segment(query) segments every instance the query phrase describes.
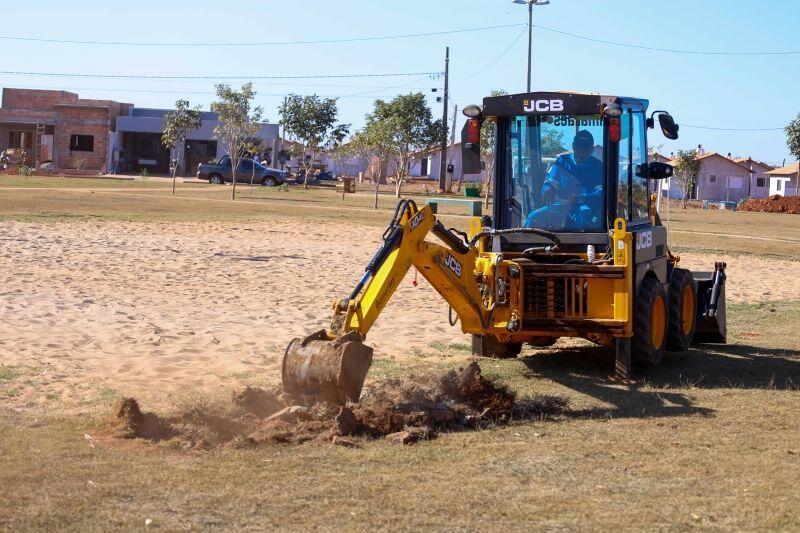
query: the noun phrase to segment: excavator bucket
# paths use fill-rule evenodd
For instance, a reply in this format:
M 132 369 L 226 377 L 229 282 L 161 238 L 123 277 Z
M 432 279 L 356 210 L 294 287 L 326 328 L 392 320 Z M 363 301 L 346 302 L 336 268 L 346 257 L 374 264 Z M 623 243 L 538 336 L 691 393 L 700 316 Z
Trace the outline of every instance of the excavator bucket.
M 342 406 L 348 402 L 358 402 L 366 375 L 372 363 L 373 349 L 365 345 L 361 336 L 356 330 L 335 338 L 330 337 L 326 330 L 322 330 L 303 339 L 294 339 L 288 346 L 284 355 L 282 370 L 282 380 L 284 391 L 301 399 L 305 403 L 312 403 L 318 400 L 323 400 Z
M 727 339 L 725 284 L 726 277 L 725 272 L 726 264 L 718 262 L 715 266 L 715 272 L 694 272 L 694 277 L 697 282 L 697 313 L 698 311 L 695 335 L 695 342 L 702 343 L 726 343 Z

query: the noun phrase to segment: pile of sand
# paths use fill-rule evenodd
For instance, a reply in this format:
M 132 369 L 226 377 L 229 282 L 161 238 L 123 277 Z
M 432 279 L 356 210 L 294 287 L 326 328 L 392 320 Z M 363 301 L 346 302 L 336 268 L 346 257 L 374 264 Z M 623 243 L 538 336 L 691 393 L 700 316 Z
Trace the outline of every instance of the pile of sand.
M 791 197 L 787 197 L 776 195 L 770 197 L 758 199 L 754 198 L 749 200 L 740 207 L 741 210 L 748 211 L 779 213 L 800 214 L 800 197 L 795 196 Z
M 296 404 L 296 400 L 277 389 L 272 391 L 250 387 L 235 393 L 229 405 L 213 406 L 197 406 L 169 416 L 142 412 L 135 398 L 125 398 L 117 404 L 114 423 L 114 437 L 126 439 L 138 438 L 154 442 L 167 442 L 187 449 L 211 449 L 222 446 L 244 447 L 280 443 L 299 443 L 311 440 L 321 440 L 349 446 L 359 446 L 351 437 L 385 438 L 398 443 L 410 444 L 420 439 L 435 438 L 437 432 L 489 427 L 514 421 L 561 414 L 567 406 L 563 399 L 551 397 L 520 399 L 507 387 L 483 376 L 477 363 L 473 362 L 467 368 L 449 372 L 441 376 L 416 376 L 404 381 L 390 380 L 378 382 L 366 388 L 359 403 L 340 407 L 326 402 L 303 405 Z

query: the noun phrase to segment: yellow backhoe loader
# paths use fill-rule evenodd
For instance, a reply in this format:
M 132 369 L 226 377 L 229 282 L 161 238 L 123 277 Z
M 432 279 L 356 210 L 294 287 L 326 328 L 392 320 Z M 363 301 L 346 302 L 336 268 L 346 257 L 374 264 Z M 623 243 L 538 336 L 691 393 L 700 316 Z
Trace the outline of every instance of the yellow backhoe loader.
M 468 106 L 462 137 L 463 168 L 466 174 L 480 173 L 480 131 L 485 120 L 496 123 L 493 215 L 471 218 L 468 233 L 446 228 L 428 206 L 419 208 L 412 199 L 400 200 L 383 238 L 383 242 L 349 297 L 334 302 L 331 328 L 291 342 L 285 351 L 282 374 L 284 390 L 297 395 L 339 403 L 358 400 L 372 357 L 372 349 L 364 344 L 368 332 L 410 268 L 415 267 L 452 308 L 464 333 L 472 335 L 473 355 L 487 357 L 514 357 L 524 344 L 549 345 L 560 337 L 581 337 L 602 345 L 616 346 L 616 375 L 628 379 L 632 363 L 657 365 L 666 350 L 685 350 L 695 341 L 726 342 L 725 263 L 716 263 L 713 272 L 694 273 L 679 267 L 679 259 L 667 247 L 667 233 L 655 210 L 654 200 L 662 182 L 673 174 L 671 165 L 647 161 L 647 132 L 657 124 L 666 139 L 678 139 L 678 127 L 668 113 L 658 110 L 647 116 L 648 102 L 644 99 L 563 92 L 537 92 L 485 98 L 482 106 Z

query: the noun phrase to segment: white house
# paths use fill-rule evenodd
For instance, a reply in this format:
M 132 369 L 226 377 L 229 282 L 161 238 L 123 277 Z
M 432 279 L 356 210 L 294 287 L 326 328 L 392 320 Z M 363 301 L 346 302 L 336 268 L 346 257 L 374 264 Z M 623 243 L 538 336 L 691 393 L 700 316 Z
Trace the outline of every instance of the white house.
M 410 175 L 414 177 L 425 178 L 429 179 L 433 181 L 438 181 L 441 167 L 441 150 L 431 150 L 424 152 L 420 152 L 414 155 L 412 162 Z M 461 142 L 458 142 L 448 147 L 447 152 L 446 163 L 448 166 L 452 165 L 452 181 L 456 182 L 460 180 L 463 182 L 482 182 L 485 171 L 480 174 L 463 174 L 461 146 Z
M 769 177 L 769 195 L 794 196 L 798 194 L 798 162 L 790 165 L 768 171 L 767 174 Z
M 758 182 L 750 168 L 746 166 L 715 152 L 706 152 L 697 156 L 700 166 L 697 182 L 690 196 L 691 199 L 718 201 L 731 201 L 735 202 L 753 195 L 754 188 L 753 184 Z M 683 193 L 676 179 L 666 180 L 662 187 L 664 191 L 669 190 L 669 197 L 677 199 L 683 199 Z M 676 161 L 672 160 L 668 162 L 674 165 Z

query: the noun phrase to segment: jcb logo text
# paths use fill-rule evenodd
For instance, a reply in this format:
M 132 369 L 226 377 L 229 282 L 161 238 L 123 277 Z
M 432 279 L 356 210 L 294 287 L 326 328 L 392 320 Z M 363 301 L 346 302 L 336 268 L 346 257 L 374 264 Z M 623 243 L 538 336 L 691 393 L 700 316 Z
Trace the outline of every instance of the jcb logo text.
M 524 111 L 529 113 L 536 112 L 560 112 L 564 110 L 564 104 L 563 100 L 534 100 L 530 101 L 526 100 L 524 103 Z
M 462 270 L 462 266 L 452 255 L 448 254 L 444 262 L 447 267 L 458 277 L 460 277 Z
M 636 249 L 639 250 L 649 248 L 652 246 L 652 231 L 644 231 L 646 232 L 636 233 Z

